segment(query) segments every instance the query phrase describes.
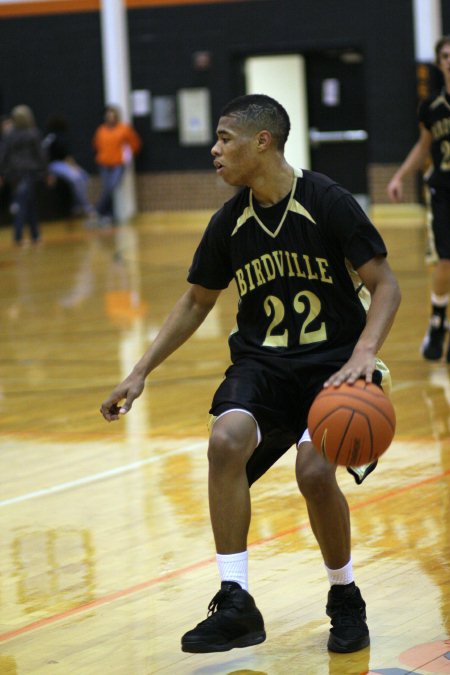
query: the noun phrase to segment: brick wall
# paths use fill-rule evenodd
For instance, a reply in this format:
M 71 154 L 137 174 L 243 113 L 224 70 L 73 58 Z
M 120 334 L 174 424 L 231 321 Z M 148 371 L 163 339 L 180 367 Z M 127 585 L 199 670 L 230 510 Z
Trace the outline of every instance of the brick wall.
M 235 189 L 227 185 L 212 171 L 202 171 L 147 173 L 136 175 L 136 189 L 138 208 L 139 212 L 174 210 L 214 210 L 218 208 L 235 193 Z M 399 165 L 395 164 L 389 164 L 377 165 L 369 165 L 368 171 L 369 179 L 369 198 L 372 205 L 390 203 L 386 191 L 386 186 Z M 410 176 L 404 180 L 404 204 L 419 204 L 418 193 L 418 182 L 415 176 Z M 95 202 L 99 187 L 98 177 L 93 175 L 90 187 L 90 195 Z
M 139 211 L 168 210 L 182 210 L 215 209 L 220 207 L 227 200 L 235 194 L 235 189 L 225 184 L 222 179 L 218 178 L 213 171 L 192 171 L 188 172 L 170 172 L 146 174 L 138 174 L 136 181 L 137 198 Z
M 389 203 L 389 199 L 386 190 L 388 184 L 393 175 L 399 169 L 400 164 L 373 164 L 368 166 L 368 173 L 370 198 L 371 204 L 380 204 Z M 409 175 L 403 180 L 404 199 L 404 203 L 416 203 L 420 202 L 418 194 L 420 184 L 416 175 Z

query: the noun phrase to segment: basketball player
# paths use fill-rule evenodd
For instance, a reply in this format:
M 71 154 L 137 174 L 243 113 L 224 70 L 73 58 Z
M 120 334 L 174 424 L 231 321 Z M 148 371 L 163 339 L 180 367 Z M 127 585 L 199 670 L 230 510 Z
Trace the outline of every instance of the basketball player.
M 419 138 L 396 173 L 388 184 L 387 191 L 392 201 L 399 202 L 403 196 L 403 180 L 404 176 L 423 168 L 431 150 L 432 165 L 424 178 L 429 191 L 431 213 L 431 228 L 432 236 L 431 247 L 437 257 L 437 262 L 434 268 L 431 283 L 431 316 L 428 329 L 421 347 L 422 356 L 429 360 L 440 360 L 443 354 L 445 338 L 449 328 L 446 316 L 450 289 L 450 36 L 444 36 L 435 45 L 436 63 L 444 76 L 444 88 L 424 101 L 419 105 Z M 450 364 L 450 343 L 447 348 L 446 359 Z
M 187 652 L 216 652 L 262 643 L 265 638 L 264 621 L 248 591 L 247 538 L 250 521 L 250 486 L 293 445 L 297 446 L 296 474 L 299 488 L 305 499 L 314 535 L 318 541 L 331 585 L 326 608 L 332 624 L 328 644 L 330 651 L 355 652 L 370 644 L 364 601 L 354 582 L 351 561 L 349 508 L 335 478 L 335 468 L 317 453 L 306 430 L 308 409 L 322 386 L 334 386 L 359 379 L 381 382 L 382 374 L 376 355 L 387 335 L 400 301 L 399 287 L 387 262 L 384 242 L 350 193 L 323 175 L 291 168 L 283 154 L 290 127 L 289 116 L 278 102 L 263 94 L 236 98 L 224 108 L 219 119 L 216 142 L 212 149 L 216 172 L 231 186 L 245 186 L 212 217 L 194 256 L 188 276 L 190 287 L 176 304 L 150 348 L 100 407 L 103 415 L 109 422 L 128 412 L 134 400 L 142 393 L 146 376 L 194 333 L 213 307 L 222 290 L 234 279 L 240 296 L 236 326 L 229 338 L 232 363 L 212 400 L 209 450 L 209 505 L 222 587 L 209 603 L 209 616 L 182 637 L 182 649 Z M 370 309 L 366 303 L 369 290 L 372 295 Z

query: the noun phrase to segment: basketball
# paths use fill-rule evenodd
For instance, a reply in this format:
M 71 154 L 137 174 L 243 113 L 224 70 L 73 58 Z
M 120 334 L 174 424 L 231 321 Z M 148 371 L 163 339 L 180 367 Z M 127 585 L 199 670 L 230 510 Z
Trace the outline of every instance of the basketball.
M 313 443 L 317 450 L 321 454 L 331 463 L 344 466 L 360 466 L 373 462 L 387 450 L 394 436 L 396 421 L 394 408 L 389 398 L 377 385 L 358 380 L 353 384 L 344 383 L 339 386 L 322 389 L 313 402 L 308 415 L 308 429 Z

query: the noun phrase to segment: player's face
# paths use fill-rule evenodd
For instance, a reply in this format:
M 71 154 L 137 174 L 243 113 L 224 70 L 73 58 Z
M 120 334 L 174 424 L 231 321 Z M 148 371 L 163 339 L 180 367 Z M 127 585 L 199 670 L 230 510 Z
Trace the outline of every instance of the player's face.
M 450 77 L 450 43 L 445 43 L 441 49 L 439 53 L 439 59 L 438 63 L 439 67 L 443 73 L 445 77 Z
M 222 177 L 226 183 L 235 186 L 251 185 L 258 159 L 257 146 L 257 135 L 238 124 L 234 117 L 220 117 L 216 132 L 217 140 L 211 150 L 214 161 L 216 173 Z

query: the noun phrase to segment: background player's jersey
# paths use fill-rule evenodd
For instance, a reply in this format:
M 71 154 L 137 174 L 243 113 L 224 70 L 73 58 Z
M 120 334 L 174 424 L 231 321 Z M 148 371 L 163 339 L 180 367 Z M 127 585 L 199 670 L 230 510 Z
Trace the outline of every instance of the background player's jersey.
M 269 211 L 265 223 L 265 210 L 253 204 L 251 190 L 244 188 L 212 217 L 195 254 L 187 280 L 210 289 L 224 289 L 234 277 L 240 297 L 236 328 L 229 338 L 232 360 L 236 361 L 241 355 L 276 355 L 288 358 L 300 357 L 306 363 L 339 363 L 348 359 L 365 324 L 368 294 L 354 270 L 376 256 L 387 254 L 382 238 L 350 193 L 325 176 L 309 171 L 300 171 L 290 196 L 285 199 L 286 207 L 278 220 L 269 224 Z
M 431 147 L 432 165 L 425 177 L 428 184 L 432 187 L 441 187 L 450 189 L 450 97 L 443 91 L 428 98 L 420 104 L 418 113 L 419 119 L 432 134 L 432 143 Z

